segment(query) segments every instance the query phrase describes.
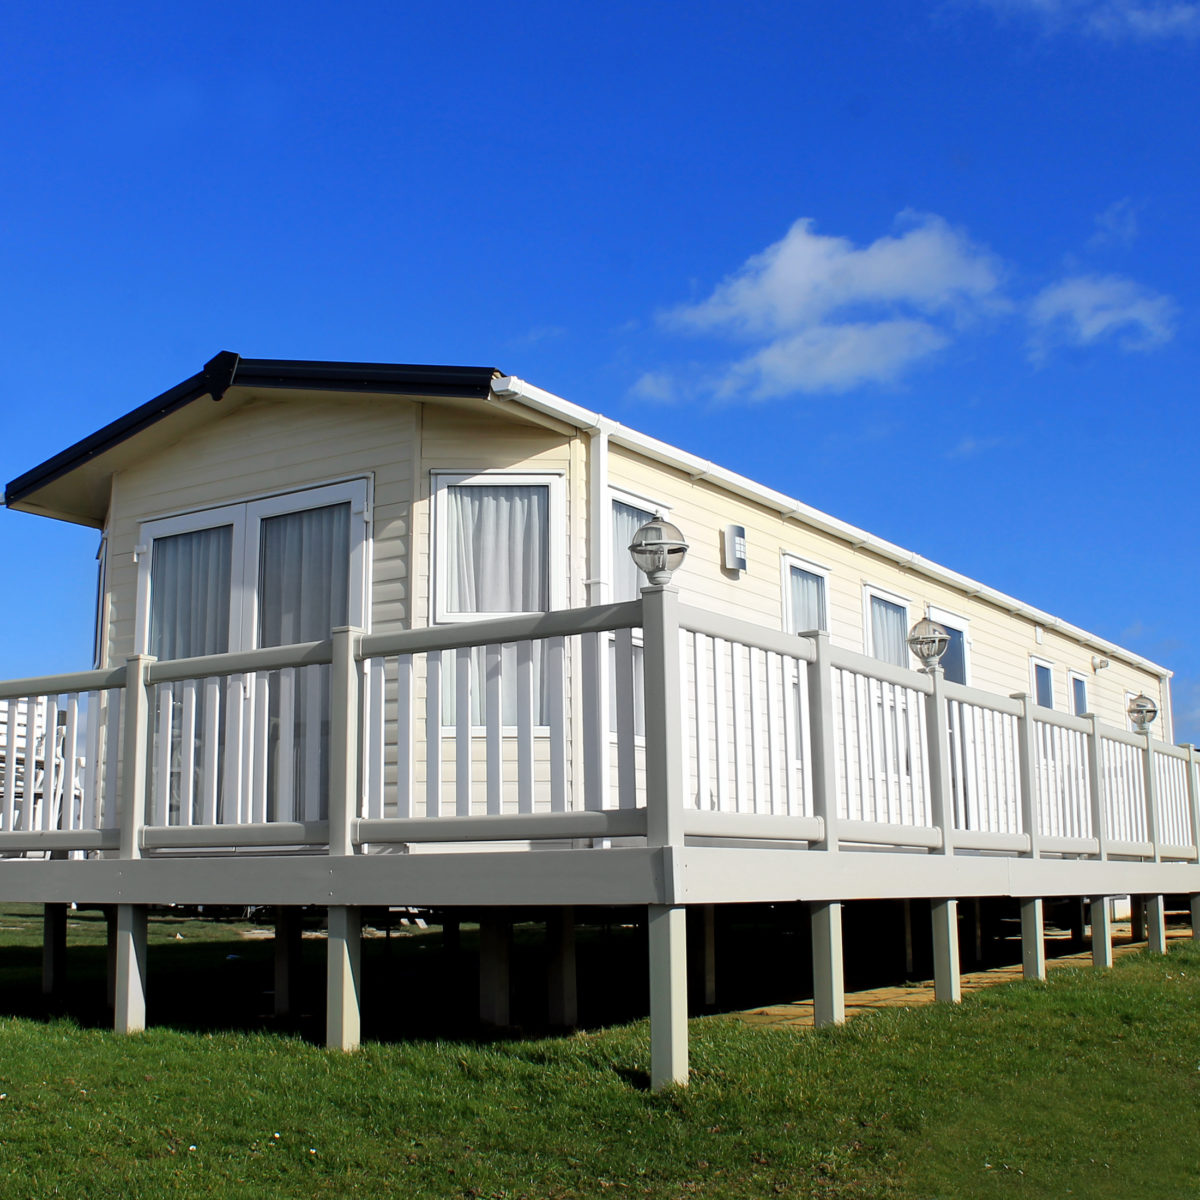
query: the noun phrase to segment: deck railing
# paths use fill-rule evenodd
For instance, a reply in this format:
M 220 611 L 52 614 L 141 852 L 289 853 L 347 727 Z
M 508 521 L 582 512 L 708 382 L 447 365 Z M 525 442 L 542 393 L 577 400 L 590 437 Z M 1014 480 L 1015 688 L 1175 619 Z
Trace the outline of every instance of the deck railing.
M 123 668 L 0 683 L 0 855 L 183 853 L 204 850 L 351 853 L 426 842 L 602 844 L 623 839 L 788 844 L 816 850 L 876 846 L 1033 856 L 1196 861 L 1200 834 L 1197 751 L 1037 706 L 1029 696 L 995 696 L 831 645 L 828 635 L 791 636 L 679 604 L 674 592 L 650 589 L 636 602 L 385 634 L 340 630 L 326 641 L 168 662 L 137 656 Z

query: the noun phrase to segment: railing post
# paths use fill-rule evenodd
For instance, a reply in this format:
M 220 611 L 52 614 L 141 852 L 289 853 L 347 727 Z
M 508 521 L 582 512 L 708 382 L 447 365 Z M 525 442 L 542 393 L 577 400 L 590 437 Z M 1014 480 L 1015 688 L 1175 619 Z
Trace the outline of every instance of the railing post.
M 835 853 L 838 849 L 838 821 L 833 685 L 830 635 L 823 630 L 808 634 L 814 645 L 814 658 L 807 673 L 808 682 L 814 814 L 824 822 L 824 839 L 813 847 Z
M 950 763 L 950 752 L 947 699 L 945 693 L 944 671 L 939 665 L 928 670 L 931 683 L 930 692 L 925 696 L 930 788 L 930 810 L 934 825 L 941 833 L 942 843 L 939 853 L 951 856 L 954 852 L 954 810 Z
M 650 847 L 670 848 L 683 846 L 683 734 L 677 589 L 667 586 L 650 586 L 643 588 L 647 840 Z M 683 905 L 670 902 L 648 905 L 648 934 L 651 1041 L 651 1086 L 655 1089 L 688 1082 L 686 911 Z
M 1187 750 L 1186 771 L 1187 797 L 1192 843 L 1200 857 L 1200 780 L 1197 776 L 1198 755 L 1196 745 L 1186 744 L 1182 747 Z
M 359 814 L 358 789 L 359 745 L 358 729 L 359 717 L 358 655 L 362 631 L 356 627 L 340 627 L 333 631 L 329 750 L 329 851 L 331 855 L 346 856 L 354 853 L 353 822 Z
M 1039 791 L 1037 784 L 1037 755 L 1036 734 L 1032 712 L 1034 702 L 1027 693 L 1014 693 L 1011 698 L 1021 703 L 1021 712 L 1018 719 L 1018 756 L 1022 798 L 1022 823 L 1030 841 L 1029 857 L 1040 858 L 1041 833 L 1038 807 Z
M 120 815 L 120 856 L 124 859 L 135 859 L 141 857 L 141 836 L 146 818 L 148 743 L 148 727 L 150 707 L 150 686 L 147 678 L 148 668 L 156 659 L 146 655 L 132 655 L 127 660 L 123 704 L 123 770 L 122 809 Z
M 1091 727 L 1087 737 L 1088 770 L 1091 811 L 1092 834 L 1098 844 L 1098 858 L 1105 861 L 1108 856 L 1108 840 L 1107 816 L 1105 802 L 1102 741 L 1098 717 L 1093 714 L 1086 714 Z
M 340 627 L 332 631 L 328 801 L 329 847 L 330 856 L 351 856 L 354 852 L 353 826 L 360 813 L 359 790 L 359 729 L 360 697 L 358 660 L 362 631 L 356 627 Z M 326 1040 L 328 1047 L 349 1051 L 357 1048 L 360 1036 L 361 910 L 354 906 L 330 905 L 327 911 L 327 989 Z
M 683 804 L 684 800 L 682 700 L 679 687 L 680 663 L 678 609 L 678 590 L 668 586 L 649 586 L 642 589 L 644 632 L 645 756 L 648 843 L 652 846 L 683 845 Z M 632 698 L 620 697 L 619 703 L 632 702 Z
M 141 858 L 141 838 L 146 819 L 150 705 L 150 687 L 147 676 L 153 656 L 135 655 L 127 658 L 122 717 L 124 727 L 122 807 L 120 815 L 120 855 L 123 860 Z M 120 1033 L 137 1033 L 145 1028 L 146 1006 L 147 909 L 145 905 L 121 903 L 117 907 L 115 925 L 114 1002 L 114 1030 Z
M 1161 860 L 1160 825 L 1157 798 L 1157 785 L 1154 764 L 1153 736 L 1147 731 L 1143 736 L 1143 770 L 1146 811 L 1146 821 L 1147 839 L 1152 843 L 1152 860 L 1157 863 Z

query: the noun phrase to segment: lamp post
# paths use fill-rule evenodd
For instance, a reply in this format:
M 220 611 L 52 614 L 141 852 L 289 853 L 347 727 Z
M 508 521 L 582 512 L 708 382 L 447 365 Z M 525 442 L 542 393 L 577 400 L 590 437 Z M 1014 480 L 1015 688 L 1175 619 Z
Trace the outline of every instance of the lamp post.
M 1139 694 L 1130 701 L 1127 709 L 1127 713 L 1137 732 L 1146 734 L 1148 725 L 1154 722 L 1158 714 L 1158 709 L 1153 700 L 1144 694 Z
M 681 531 L 673 524 L 667 521 L 659 514 L 653 519 L 637 529 L 628 548 L 630 554 L 638 568 L 646 575 L 651 585 L 660 586 L 668 584 L 673 573 L 682 563 L 688 550 Z
M 939 667 L 940 661 L 950 644 L 950 635 L 945 629 L 928 618 L 923 618 L 912 626 L 907 639 L 907 645 L 915 657 L 922 662 L 922 672 L 931 673 Z

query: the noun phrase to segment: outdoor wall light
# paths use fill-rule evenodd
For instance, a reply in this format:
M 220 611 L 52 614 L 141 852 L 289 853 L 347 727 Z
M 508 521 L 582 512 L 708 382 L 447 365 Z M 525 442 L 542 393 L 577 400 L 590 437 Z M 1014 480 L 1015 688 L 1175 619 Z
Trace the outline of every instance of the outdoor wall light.
M 923 618 L 912 626 L 907 641 L 909 649 L 923 664 L 922 670 L 929 672 L 936 668 L 950 643 L 950 635 L 944 628 L 927 618 Z
M 1145 733 L 1148 726 L 1157 718 L 1158 710 L 1153 700 L 1144 694 L 1140 694 L 1130 701 L 1127 712 L 1136 730 L 1140 733 Z
M 683 563 L 688 547 L 679 528 L 658 515 L 653 519 L 637 529 L 628 548 L 635 565 L 648 577 L 650 585 L 659 586 L 669 583 L 672 573 Z

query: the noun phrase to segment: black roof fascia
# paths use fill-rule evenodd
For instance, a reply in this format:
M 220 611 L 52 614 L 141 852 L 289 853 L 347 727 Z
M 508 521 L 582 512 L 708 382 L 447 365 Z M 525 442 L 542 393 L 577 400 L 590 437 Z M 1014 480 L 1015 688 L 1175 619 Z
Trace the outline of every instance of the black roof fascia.
M 47 484 L 205 395 L 219 400 L 230 386 L 282 388 L 424 396 L 486 398 L 499 371 L 493 368 L 261 359 L 241 359 L 231 352 L 221 352 L 196 374 L 8 483 L 5 492 L 5 504 L 10 506 Z

